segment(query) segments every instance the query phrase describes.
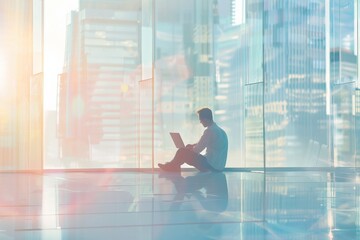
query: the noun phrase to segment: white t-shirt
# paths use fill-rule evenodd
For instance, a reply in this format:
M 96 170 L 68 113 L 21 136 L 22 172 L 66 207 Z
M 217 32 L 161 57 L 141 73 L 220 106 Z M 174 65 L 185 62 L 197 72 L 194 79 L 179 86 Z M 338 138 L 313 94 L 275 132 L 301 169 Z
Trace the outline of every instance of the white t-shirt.
M 228 145 L 228 141 L 227 136 L 224 130 L 217 126 L 217 125 L 214 121 L 213 124 L 207 127 L 204 132 L 198 143 L 194 146 L 193 151 L 197 153 L 202 152 L 206 147 L 206 151 L 205 156 L 209 164 L 215 169 L 220 171 L 224 169 L 226 163 L 227 157 Z

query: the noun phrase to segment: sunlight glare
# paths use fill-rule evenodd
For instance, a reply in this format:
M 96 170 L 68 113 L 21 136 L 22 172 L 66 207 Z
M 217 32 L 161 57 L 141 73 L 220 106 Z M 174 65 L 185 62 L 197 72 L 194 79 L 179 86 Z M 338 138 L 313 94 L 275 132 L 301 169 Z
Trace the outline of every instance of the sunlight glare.
M 4 93 L 5 85 L 4 87 L 5 79 L 7 77 L 6 68 L 6 62 L 3 56 L 3 54 L 0 54 L 0 93 L 2 94 Z

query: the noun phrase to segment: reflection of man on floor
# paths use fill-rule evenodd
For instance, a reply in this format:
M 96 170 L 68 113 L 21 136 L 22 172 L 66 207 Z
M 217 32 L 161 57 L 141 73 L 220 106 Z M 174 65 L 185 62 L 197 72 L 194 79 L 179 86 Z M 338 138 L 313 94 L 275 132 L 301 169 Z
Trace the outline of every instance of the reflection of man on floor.
M 217 125 L 213 120 L 212 111 L 208 108 L 202 108 L 197 112 L 199 117 L 200 123 L 206 128 L 202 136 L 197 144 L 189 144 L 184 148 L 180 148 L 176 153 L 175 157 L 170 162 L 163 164 L 159 163 L 158 165 L 162 170 L 169 171 L 180 171 L 181 165 L 185 163 L 194 167 L 201 171 L 222 171 L 224 168 L 226 163 L 228 147 L 228 141 L 227 136 L 224 130 Z M 205 156 L 199 153 L 206 149 Z
M 223 173 L 219 172 L 210 172 L 208 173 L 199 173 L 193 176 L 189 176 L 185 178 L 179 175 L 173 174 L 167 176 L 173 183 L 177 192 L 175 199 L 178 200 L 183 200 L 185 195 L 189 194 L 198 200 L 204 209 L 211 211 L 220 212 L 226 210 L 228 202 L 228 191 L 226 177 Z
M 228 188 L 225 174 L 221 172 L 214 172 L 198 173 L 192 176 L 183 177 L 180 173 L 162 172 L 161 175 L 172 182 L 175 187 L 176 193 L 170 206 L 166 222 L 170 223 L 177 222 L 187 222 L 191 221 L 191 224 L 186 225 L 172 226 L 163 225 L 158 228 L 158 232 L 156 232 L 156 239 L 162 240 L 166 240 L 170 239 L 174 240 L 191 239 L 219 239 L 223 237 L 223 231 L 221 222 L 222 217 L 220 213 L 227 210 L 228 204 Z M 204 210 L 197 208 L 195 202 L 191 199 L 196 199 Z M 193 205 L 193 209 L 188 205 Z

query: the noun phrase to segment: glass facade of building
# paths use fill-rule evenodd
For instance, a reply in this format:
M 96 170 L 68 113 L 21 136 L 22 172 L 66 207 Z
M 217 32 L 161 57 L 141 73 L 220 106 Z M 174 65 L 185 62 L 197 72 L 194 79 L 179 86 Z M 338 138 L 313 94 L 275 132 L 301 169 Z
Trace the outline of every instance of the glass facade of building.
M 96 158 L 102 159 L 93 166 L 108 167 L 139 167 L 150 168 L 158 163 L 170 160 L 175 150 L 168 132 L 181 132 L 185 143 L 196 143 L 203 131 L 195 111 L 204 106 L 213 109 L 215 121 L 229 134 L 229 154 L 227 167 L 327 167 L 356 166 L 359 160 L 358 117 L 358 30 L 358 1 L 322 0 L 295 1 L 267 0 L 200 0 L 191 0 L 183 2 L 158 0 L 128 1 L 116 5 L 115 1 L 97 1 L 81 0 L 79 12 L 73 13 L 67 36 L 66 61 L 60 82 L 67 82 L 61 89 L 69 89 L 62 93 L 59 102 L 60 135 L 63 136 L 62 155 L 73 154 L 75 159 L 84 158 L 86 167 L 91 167 Z M 66 144 L 79 153 L 67 152 Z M 84 96 L 76 99 L 81 91 Z
M 43 94 L 42 90 L 43 80 L 43 0 L 15 0 L 13 1 L 0 1 L 0 26 L 1 30 L 0 37 L 0 170 L 35 170 L 42 169 L 42 116 Z
M 69 25 L 67 27 L 67 37 L 64 70 L 59 79 L 59 103 L 58 110 L 60 145 L 61 151 L 60 160 L 68 167 L 92 167 L 92 163 L 96 168 L 99 164 L 103 167 L 136 167 L 137 147 L 137 122 L 138 82 L 141 78 L 140 49 L 140 1 L 99 1 L 81 0 L 79 6 L 79 12 L 71 12 Z
M 355 167 L 360 163 L 359 112 L 358 16 L 359 1 L 341 0 L 189 0 L 180 2 L 159 0 L 79 0 L 78 10 L 70 12 L 67 20 L 63 70 L 59 72 L 57 103 L 56 136 L 59 142 L 59 157 L 46 168 L 151 168 L 158 163 L 170 160 L 176 150 L 168 132 L 181 132 L 185 143 L 195 143 L 204 131 L 195 112 L 205 106 L 213 110 L 215 120 L 228 133 L 229 147 L 227 167 Z M 42 125 L 43 37 L 43 0 L 22 1 L 17 0 L 10 3 L 1 3 L 1 25 L 3 30 L 0 45 L 1 98 L 0 111 L 0 163 L 2 169 L 42 168 Z

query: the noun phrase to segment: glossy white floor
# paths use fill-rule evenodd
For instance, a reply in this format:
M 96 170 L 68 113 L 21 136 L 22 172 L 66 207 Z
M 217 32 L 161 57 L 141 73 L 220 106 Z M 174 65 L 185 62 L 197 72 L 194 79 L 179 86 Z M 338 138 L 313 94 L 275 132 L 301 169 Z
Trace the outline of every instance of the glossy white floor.
M 32 174 L 8 173 L 0 173 L 0 239 L 28 239 L 61 240 L 92 239 L 153 240 L 162 239 L 166 240 L 183 239 L 246 239 L 339 239 L 343 240 L 360 239 L 360 177 L 354 169 L 337 171 L 269 172 L 265 173 L 241 172 L 208 173 L 184 172 L 180 175 L 170 174 L 127 172 L 92 172 Z

